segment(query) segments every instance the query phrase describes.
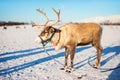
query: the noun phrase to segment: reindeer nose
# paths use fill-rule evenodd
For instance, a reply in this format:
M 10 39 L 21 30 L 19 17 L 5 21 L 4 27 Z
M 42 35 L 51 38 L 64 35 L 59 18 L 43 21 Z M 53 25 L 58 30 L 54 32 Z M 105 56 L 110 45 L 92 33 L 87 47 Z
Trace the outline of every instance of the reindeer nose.
M 35 43 L 39 44 L 41 41 L 39 37 L 38 37 L 35 39 Z

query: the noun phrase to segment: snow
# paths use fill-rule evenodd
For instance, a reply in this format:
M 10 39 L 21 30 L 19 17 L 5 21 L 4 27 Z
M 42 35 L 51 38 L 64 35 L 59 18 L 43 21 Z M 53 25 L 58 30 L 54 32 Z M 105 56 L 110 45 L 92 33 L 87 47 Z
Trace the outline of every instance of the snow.
M 46 47 L 47 51 L 51 56 L 51 57 L 46 54 L 43 49 L 41 44 L 39 45 L 34 42 L 34 40 L 38 35 L 39 33 L 36 31 L 37 30 L 29 25 L 25 25 L 26 28 L 23 27 L 25 26 L 19 26 L 21 27 L 16 29 L 16 26 L 9 26 L 6 31 L 5 29 L 4 31 L 2 27 L 0 27 L 0 80 L 77 80 L 77 77 L 81 77 L 81 80 L 120 80 L 120 68 L 113 70 L 105 72 L 101 72 L 102 70 L 107 69 L 114 68 L 120 66 L 120 26 L 108 26 L 102 25 L 103 30 L 102 39 L 103 52 L 101 62 L 101 67 L 100 69 L 96 69 L 92 67 L 91 66 L 92 63 L 95 62 L 96 55 L 96 51 L 95 48 L 90 45 L 84 46 L 80 47 L 82 46 L 77 47 L 76 54 L 74 59 L 74 63 L 75 71 L 71 73 L 68 73 L 59 69 L 62 67 L 63 67 L 64 61 L 64 49 L 62 49 L 57 52 L 55 52 L 54 47 L 50 44 L 49 43 Z
M 110 16 L 101 16 L 89 18 L 80 20 L 80 22 L 90 22 L 101 23 L 105 24 L 104 23 L 110 24 L 111 22 L 112 24 L 116 24 L 120 23 L 120 15 L 112 15 Z

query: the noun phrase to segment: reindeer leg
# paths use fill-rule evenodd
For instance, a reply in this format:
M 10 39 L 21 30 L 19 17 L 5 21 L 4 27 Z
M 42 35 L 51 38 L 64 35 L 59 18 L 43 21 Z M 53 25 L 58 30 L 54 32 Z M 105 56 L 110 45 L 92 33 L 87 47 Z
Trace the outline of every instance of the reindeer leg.
M 68 58 L 68 54 L 69 50 L 66 46 L 65 49 L 65 61 L 64 68 L 61 68 L 61 70 L 66 70 L 67 68 Z
M 95 45 L 95 47 L 97 51 L 97 59 L 95 63 L 94 62 L 94 67 L 97 68 L 101 67 L 100 66 L 100 62 L 102 51 L 102 47 L 99 45 Z
M 73 62 L 75 53 L 76 47 L 73 47 L 71 51 L 70 60 L 71 58 L 71 68 L 67 70 L 67 72 L 71 72 L 74 71 L 74 67 Z

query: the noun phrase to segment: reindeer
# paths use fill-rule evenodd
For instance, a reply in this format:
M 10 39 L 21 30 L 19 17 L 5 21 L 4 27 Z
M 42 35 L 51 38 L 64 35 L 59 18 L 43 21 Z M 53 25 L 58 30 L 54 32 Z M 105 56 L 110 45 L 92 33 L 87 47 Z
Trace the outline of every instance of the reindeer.
M 44 29 L 39 35 L 36 39 L 35 41 L 38 43 L 42 43 L 45 47 L 46 43 L 51 42 L 51 43 L 55 48 L 55 50 L 58 50 L 63 47 L 65 48 L 65 63 L 62 69 L 61 67 L 61 70 L 66 70 L 68 72 L 72 72 L 74 69 L 73 61 L 75 53 L 76 47 L 79 46 L 86 45 L 91 43 L 93 47 L 94 46 L 95 47 L 97 51 L 97 56 L 95 64 L 94 62 L 94 67 L 97 68 L 101 67 L 100 66 L 100 62 L 102 51 L 101 40 L 100 42 L 101 38 L 102 30 L 101 26 L 95 23 L 70 23 L 63 25 L 59 28 L 58 29 L 53 27 L 53 25 L 57 24 L 60 20 L 60 10 L 58 11 L 53 8 L 53 11 L 57 14 L 57 18 L 58 18 L 55 22 L 55 23 L 51 25 L 46 25 L 49 23 L 47 22 L 53 21 L 49 19 L 46 15 L 46 13 L 39 9 L 36 10 L 43 15 L 43 17 L 44 15 L 47 21 L 43 25 L 39 24 L 32 24 L 32 26 L 44 26 Z M 70 51 L 70 55 L 71 63 L 70 68 L 67 67 L 68 63 L 67 62 L 69 53 Z
M 16 29 L 20 29 L 20 25 L 19 27 L 17 24 Z
M 8 28 L 4 25 L 3 28 L 5 30 Z

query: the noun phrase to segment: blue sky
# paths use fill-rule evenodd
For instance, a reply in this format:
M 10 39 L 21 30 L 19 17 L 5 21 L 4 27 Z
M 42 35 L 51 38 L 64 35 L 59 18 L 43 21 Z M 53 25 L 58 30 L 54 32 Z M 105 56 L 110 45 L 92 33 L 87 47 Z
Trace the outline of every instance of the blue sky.
M 119 15 L 120 13 L 120 0 L 0 0 L 0 21 L 20 21 L 30 22 L 31 20 L 35 22 L 43 22 L 45 20 L 43 16 L 36 11 L 37 8 L 40 8 L 46 12 L 49 17 L 49 18 L 56 19 L 56 15 L 54 13 L 51 8 L 54 7 L 56 9 L 60 9 L 61 11 L 61 20 L 64 21 L 72 21 L 72 22 L 80 20 L 85 18 L 89 18 L 93 17 L 102 16 Z

